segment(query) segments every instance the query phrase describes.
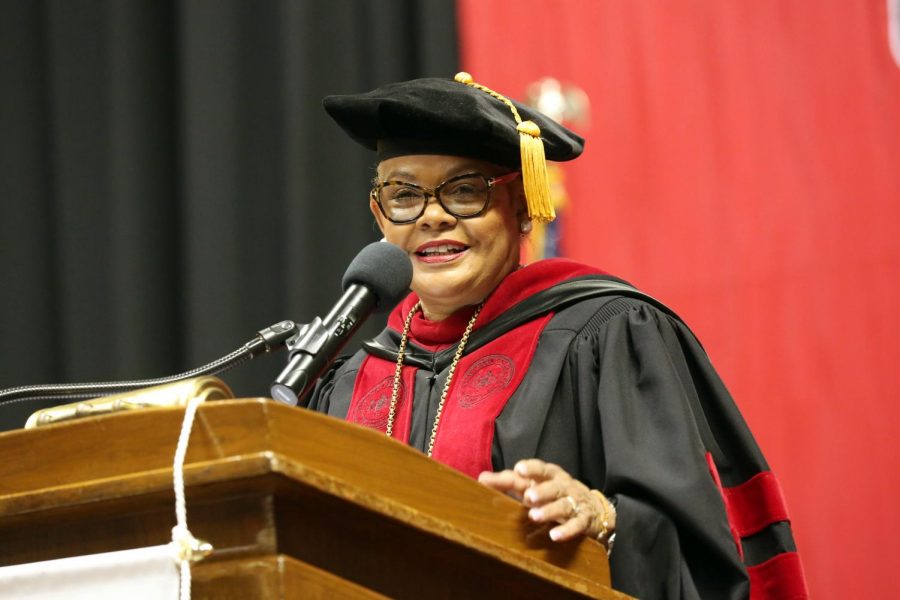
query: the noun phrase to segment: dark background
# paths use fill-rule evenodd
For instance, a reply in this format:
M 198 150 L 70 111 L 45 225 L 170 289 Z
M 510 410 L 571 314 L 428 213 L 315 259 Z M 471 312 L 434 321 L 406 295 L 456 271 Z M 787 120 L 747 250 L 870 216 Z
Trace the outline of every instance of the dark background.
M 363 0 L 170 2 L 102 0 L 0 2 L 0 238 L 2 242 L 0 313 L 0 388 L 37 383 L 147 378 L 178 372 L 213 360 L 249 340 L 257 330 L 287 317 L 304 323 L 325 312 L 340 295 L 340 279 L 348 262 L 363 245 L 378 238 L 366 200 L 374 157 L 350 141 L 322 110 L 321 100 L 326 94 L 362 92 L 387 82 L 423 76 L 453 76 L 458 64 L 455 8 L 452 0 Z M 223 376 L 239 396 L 268 395 L 269 384 L 285 364 L 285 353 L 258 359 Z M 361 334 L 370 336 L 380 327 L 373 319 Z

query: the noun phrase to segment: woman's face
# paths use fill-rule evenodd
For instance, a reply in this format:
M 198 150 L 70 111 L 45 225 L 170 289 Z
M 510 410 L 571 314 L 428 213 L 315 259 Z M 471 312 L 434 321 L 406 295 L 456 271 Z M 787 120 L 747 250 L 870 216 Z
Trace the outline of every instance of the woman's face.
M 520 222 L 527 217 L 521 178 L 496 186 L 491 191 L 490 204 L 485 212 L 474 218 L 460 219 L 449 214 L 430 196 L 425 211 L 414 223 L 395 224 L 384 217 L 374 200 L 370 200 L 370 207 L 385 238 L 407 252 L 413 264 L 413 278 L 411 286 L 421 299 L 425 316 L 433 320 L 443 319 L 462 307 L 480 303 L 519 264 Z M 399 180 L 431 189 L 454 176 L 474 172 L 490 177 L 507 174 L 510 170 L 484 161 L 460 157 L 437 155 L 410 155 L 385 160 L 378 165 L 377 176 L 379 180 Z

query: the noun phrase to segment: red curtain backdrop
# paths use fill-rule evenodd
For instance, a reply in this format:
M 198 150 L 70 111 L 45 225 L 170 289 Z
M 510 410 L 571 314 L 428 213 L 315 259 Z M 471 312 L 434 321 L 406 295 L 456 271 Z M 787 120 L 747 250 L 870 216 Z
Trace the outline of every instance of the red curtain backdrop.
M 562 253 L 616 273 L 668 303 L 693 326 L 732 392 L 785 489 L 813 598 L 897 597 L 900 593 L 900 514 L 895 506 L 899 493 L 900 383 L 894 367 L 900 357 L 900 226 L 900 69 L 889 54 L 886 0 L 799 2 L 764 0 L 740 2 L 589 0 L 458 0 L 463 66 L 481 83 L 520 98 L 530 82 L 548 75 L 584 88 L 591 101 L 591 125 L 579 129 L 589 141 L 583 158 L 565 168 L 571 205 L 563 224 Z

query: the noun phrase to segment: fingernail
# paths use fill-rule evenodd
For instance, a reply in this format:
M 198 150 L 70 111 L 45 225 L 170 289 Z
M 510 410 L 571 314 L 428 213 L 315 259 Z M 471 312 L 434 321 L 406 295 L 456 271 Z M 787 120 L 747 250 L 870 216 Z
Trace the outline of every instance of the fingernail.
M 542 509 L 537 508 L 530 509 L 528 514 L 530 519 L 534 521 L 538 521 L 542 520 L 543 516 Z
M 532 490 L 530 489 L 525 492 L 525 497 L 527 501 L 533 503 L 537 501 L 538 499 L 536 490 Z
M 514 468 L 517 473 L 521 475 L 527 475 L 527 471 L 526 467 L 524 463 L 517 463 Z
M 558 541 L 561 537 L 561 533 L 556 529 L 551 529 L 549 533 L 550 538 L 554 541 Z

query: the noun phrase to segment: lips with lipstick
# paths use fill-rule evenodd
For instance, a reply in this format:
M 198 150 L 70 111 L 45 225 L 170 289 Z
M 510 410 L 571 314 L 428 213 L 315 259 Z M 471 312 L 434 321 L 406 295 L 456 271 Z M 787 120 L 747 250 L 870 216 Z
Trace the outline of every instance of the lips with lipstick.
M 457 259 L 463 255 L 470 247 L 459 242 L 448 240 L 437 240 L 423 244 L 416 249 L 414 253 L 421 262 L 430 263 L 436 263 L 449 262 Z

